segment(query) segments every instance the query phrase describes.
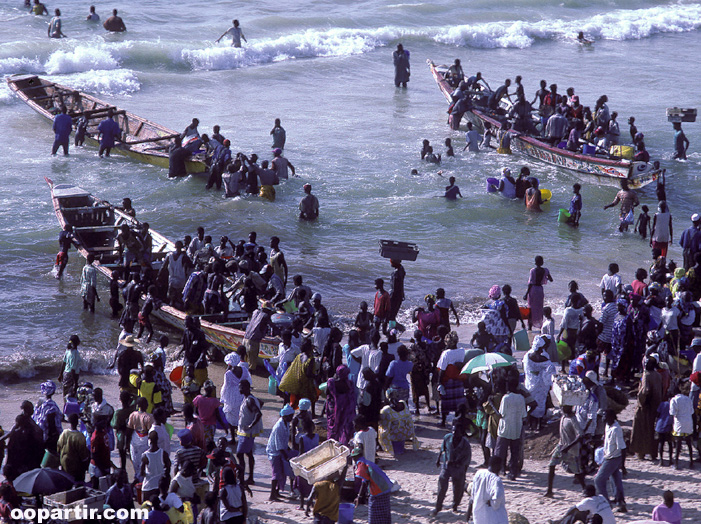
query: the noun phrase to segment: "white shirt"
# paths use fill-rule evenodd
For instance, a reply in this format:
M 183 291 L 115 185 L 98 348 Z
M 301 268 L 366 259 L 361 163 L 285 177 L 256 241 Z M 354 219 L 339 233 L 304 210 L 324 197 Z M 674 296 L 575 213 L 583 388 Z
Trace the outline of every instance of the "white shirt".
M 693 433 L 693 421 L 692 417 L 694 411 L 692 398 L 684 395 L 678 394 L 670 401 L 669 410 L 670 414 L 674 417 L 673 431 L 677 434 L 689 434 Z
M 600 515 L 603 520 L 603 524 L 615 524 L 615 517 L 609 503 L 604 496 L 600 495 L 586 498 L 581 501 L 576 507 L 580 512 L 588 511 L 590 517 L 596 514 Z
M 361 361 L 360 372 L 357 378 L 357 386 L 359 390 L 363 390 L 366 386 L 367 382 L 363 376 L 362 372 L 365 368 L 369 368 L 376 373 L 378 372 L 382 357 L 382 351 L 377 348 L 372 348 L 370 345 L 366 344 L 358 347 L 351 351 L 351 355 L 356 358 L 360 357 Z
M 495 474 L 486 469 L 481 469 L 476 472 L 472 483 L 473 515 L 474 524 L 508 524 L 508 515 L 505 506 L 505 494 L 502 480 Z
M 464 362 L 465 356 L 465 350 L 460 348 L 454 349 L 447 349 L 442 352 L 437 364 L 437 370 L 445 371 L 450 364 L 456 364 L 460 365 Z
M 502 398 L 499 411 L 502 417 L 499 421 L 497 436 L 513 440 L 521 438 L 523 419 L 527 418 L 527 411 L 524 397 L 517 393 L 509 393 Z
M 617 421 L 612 425 L 606 425 L 605 429 L 604 450 L 604 459 L 611 459 L 621 456 L 622 450 L 626 448 L 626 445 L 623 437 L 623 433 L 619 423 Z
M 622 284 L 621 276 L 617 273 L 613 275 L 606 274 L 602 278 L 600 284 L 600 288 L 603 290 L 611 290 L 615 297 L 618 293 L 619 289 Z
M 369 461 L 375 463 L 377 434 L 376 430 L 372 426 L 366 431 L 360 431 L 356 432 L 352 440 L 354 444 L 362 445 L 364 452 L 364 457 Z

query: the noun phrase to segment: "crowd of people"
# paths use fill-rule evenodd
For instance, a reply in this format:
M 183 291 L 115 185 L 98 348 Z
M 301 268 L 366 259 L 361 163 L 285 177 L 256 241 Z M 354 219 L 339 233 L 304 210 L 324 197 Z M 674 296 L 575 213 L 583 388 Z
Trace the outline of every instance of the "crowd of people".
M 625 138 L 618 120 L 618 113 L 609 109 L 607 95 L 598 97 L 593 109 L 580 103 L 579 96 L 572 87 L 568 87 L 565 94 L 559 94 L 557 84 L 548 85 L 546 80 L 540 80 L 540 86 L 531 102 L 527 100 L 520 75 L 515 78 L 515 90 L 510 92 L 512 82 L 508 78 L 497 90 L 492 90 L 479 72 L 467 79 L 457 58 L 454 63 L 444 74 L 447 81 L 455 89 L 451 95 L 452 102 L 448 108 L 451 129 L 458 130 L 464 114 L 475 107 L 487 109 L 493 117 L 500 121 L 501 126 L 499 130 L 486 127 L 482 138 L 468 125 L 465 148 L 474 152 L 491 147 L 491 138 L 496 138 L 497 152 L 510 154 L 511 131 L 533 136 L 553 146 L 571 151 L 614 158 L 631 158 L 636 161 L 649 162 L 650 156 L 645 145 L 643 132 L 639 132 L 633 116 L 628 118 L 630 140 Z M 674 158 L 685 160 L 689 142 L 682 130 L 680 122 L 674 122 Z M 611 147 L 628 144 L 634 148 L 631 154 Z
M 561 407 L 560 438 L 549 465 L 546 496 L 552 496 L 556 469 L 562 463 L 584 489 L 585 499 L 563 517 L 562 522 L 576 522 L 586 511 L 611 523 L 611 508 L 628 511 L 621 475 L 625 471 L 626 453 L 663 459 L 668 446 L 670 462 L 679 467 L 685 444 L 693 467 L 698 421 L 698 395 L 701 388 L 701 339 L 693 333 L 700 317 L 694 302 L 701 298 L 701 221 L 697 214 L 681 238 L 686 267 L 677 267 L 662 254 L 663 245 L 654 245 L 651 268 L 637 270 L 633 282 L 625 284 L 614 262 L 600 281 L 602 303 L 600 317 L 572 280 L 559 329 L 546 302 L 544 287 L 555 279 L 539 255 L 529 275 L 522 308 L 509 285 L 492 286 L 470 345 L 460 344 L 449 315 L 459 324 L 459 314 L 442 288 L 425 297 L 425 305 L 411 311 L 416 328 L 405 344 L 400 339 L 405 328 L 397 319 L 403 303 L 406 272 L 401 262 L 393 259 L 389 290 L 382 278 L 376 279 L 372 309 L 363 301 L 352 327 L 345 334 L 299 274 L 293 277 L 294 288 L 287 292 L 288 268 L 277 237 L 271 238 L 269 255 L 253 233 L 236 244 L 223 236 L 216 249 L 204 228 L 178 242 L 153 283 L 145 271 L 131 273 L 123 290 L 117 286 L 113 309 L 123 297 L 122 331 L 114 361 L 119 377 L 120 409 L 111 408 L 101 389 L 80 380 L 79 336 L 71 336 L 62 367 L 63 409 L 52 399 L 58 387 L 51 381 L 42 384 L 43 401 L 35 407 L 26 401 L 13 429 L 8 432 L 8 460 L 4 474 L 10 483 L 22 472 L 39 466 L 44 457 L 77 479 L 99 487 L 100 477 L 115 475 L 106 503 L 132 505 L 140 493 L 153 512 L 191 512 L 203 519 L 217 510 L 226 522 L 242 522 L 248 507 L 246 493 L 255 482 L 254 442 L 263 432 L 261 402 L 251 389 L 263 338 L 280 335 L 279 353 L 264 364 L 271 377 L 269 392 L 279 397 L 283 407 L 265 445 L 272 472 L 270 500 L 278 500 L 289 479 L 293 499 L 313 510 L 319 522 L 335 522 L 346 472 L 312 485 L 292 475 L 289 460 L 314 448 L 321 440 L 317 428 L 325 426 L 326 436 L 351 449 L 358 502 L 368 501 L 369 524 L 390 522 L 392 483 L 382 469 L 377 447 L 397 458 L 418 448 L 415 417 L 423 412 L 438 415 L 442 427 L 451 424 L 436 461 L 440 469 L 434 515 L 441 511 L 451 480 L 453 484 L 453 509 L 459 510 L 472 458 L 470 438 L 478 439 L 484 459 L 470 485 L 468 511 L 476 524 L 507 522 L 502 470 L 511 481 L 523 474 L 523 441 L 548 421 L 550 389 L 558 369 L 580 382 L 587 399 L 579 405 Z M 249 322 L 241 347 L 225 357 L 227 368 L 219 397 L 206 369 L 214 353 L 198 323 L 200 313 L 228 316 L 238 305 Z M 146 329 L 149 341 L 154 331 L 148 316 L 163 300 L 188 312 L 182 337 L 183 377 L 177 385 L 166 379 L 168 337 L 160 336 L 158 349 L 148 356 L 138 350 L 138 339 Z M 471 373 L 464 368 L 475 358 L 489 354 L 511 355 L 519 326 L 537 332 L 522 360 L 523 384 L 515 363 Z M 121 231 L 125 275 L 148 257 L 148 226 L 139 232 Z M 616 417 L 622 401 L 616 387 L 638 390 L 632 437 L 627 443 Z M 178 432 L 180 447 L 172 446 L 168 423 L 175 412 L 179 387 L 186 427 Z M 667 494 L 658 515 L 678 510 Z M 112 468 L 109 458 L 112 449 L 120 455 L 120 468 Z M 200 478 L 208 480 L 208 493 L 197 494 Z M 272 315 L 281 311 L 291 312 L 280 324 Z M 121 209 L 136 216 L 128 198 Z M 90 293 L 85 292 L 86 307 L 94 307 Z M 611 497 L 607 485 L 610 477 L 616 489 Z M 141 308 L 137 298 L 144 293 L 147 297 Z M 130 458 L 134 477 L 126 473 Z M 87 275 L 84 288 L 94 285 Z M 591 473 L 595 484 L 585 483 Z

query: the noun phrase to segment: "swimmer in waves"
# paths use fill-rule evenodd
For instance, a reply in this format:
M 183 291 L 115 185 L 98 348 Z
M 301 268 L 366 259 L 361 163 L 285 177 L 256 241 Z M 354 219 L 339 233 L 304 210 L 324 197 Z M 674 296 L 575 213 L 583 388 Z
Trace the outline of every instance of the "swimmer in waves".
M 577 41 L 582 45 L 589 45 L 593 44 L 593 40 L 588 40 L 590 39 L 585 38 L 583 31 L 580 31 L 577 36 Z

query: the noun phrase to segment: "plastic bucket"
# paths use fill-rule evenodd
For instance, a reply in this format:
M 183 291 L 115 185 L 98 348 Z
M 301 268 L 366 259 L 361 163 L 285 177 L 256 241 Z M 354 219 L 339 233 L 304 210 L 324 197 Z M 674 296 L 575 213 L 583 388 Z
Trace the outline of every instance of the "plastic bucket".
M 593 145 L 589 144 L 585 144 L 582 148 L 582 154 L 587 155 L 595 155 L 596 153 L 596 147 Z
M 562 208 L 560 208 L 558 212 L 558 222 L 565 223 L 567 223 L 569 218 L 571 217 L 571 214 L 566 209 Z
M 514 341 L 517 351 L 527 351 L 530 347 L 528 334 L 526 330 L 522 329 L 513 333 Z
M 546 189 L 541 189 L 541 198 L 543 203 L 546 203 L 550 201 L 552 197 L 552 193 L 550 190 Z
M 354 511 L 355 507 L 354 504 L 346 503 L 340 503 L 339 506 L 339 513 L 338 524 L 353 524 Z
M 498 179 L 494 178 L 488 178 L 486 179 L 487 185 L 487 192 L 493 193 L 498 191 L 499 181 Z

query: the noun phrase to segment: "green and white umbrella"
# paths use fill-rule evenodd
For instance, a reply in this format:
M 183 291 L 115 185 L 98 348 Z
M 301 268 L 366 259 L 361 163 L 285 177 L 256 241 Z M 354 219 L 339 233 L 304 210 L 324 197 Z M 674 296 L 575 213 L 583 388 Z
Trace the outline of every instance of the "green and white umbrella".
M 472 374 L 490 370 L 496 367 L 505 367 L 513 364 L 517 361 L 513 357 L 499 352 L 492 353 L 488 353 L 474 357 L 465 365 L 461 371 L 462 374 Z

